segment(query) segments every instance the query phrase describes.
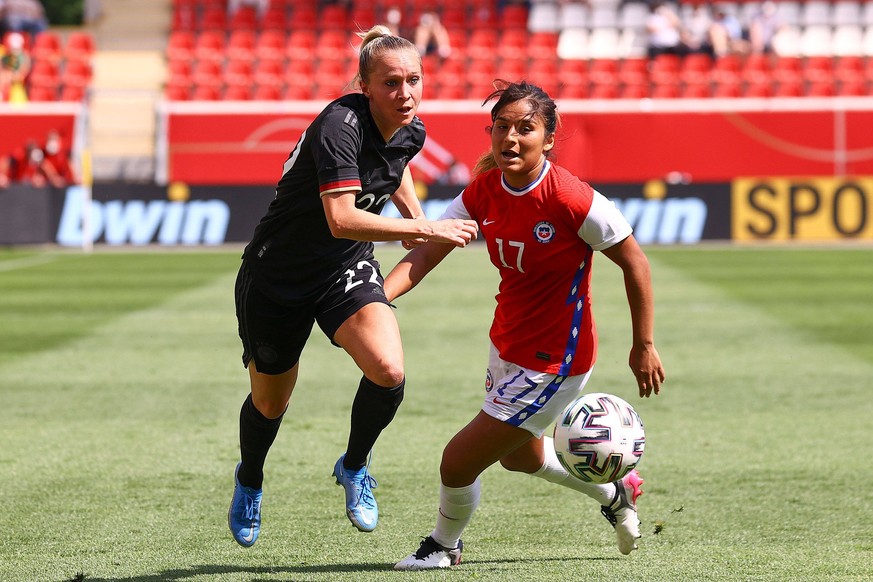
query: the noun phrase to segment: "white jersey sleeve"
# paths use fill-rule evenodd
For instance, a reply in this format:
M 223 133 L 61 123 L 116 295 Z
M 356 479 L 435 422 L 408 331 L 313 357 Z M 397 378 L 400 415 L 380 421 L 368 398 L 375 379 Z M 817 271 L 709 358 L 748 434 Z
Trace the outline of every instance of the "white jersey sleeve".
M 449 205 L 444 211 L 440 217 L 440 220 L 447 219 L 472 219 L 470 214 L 464 205 L 463 200 L 463 190 Z
M 593 196 L 591 207 L 578 233 L 581 238 L 596 251 L 602 251 L 620 242 L 629 236 L 633 230 L 629 223 L 612 201 L 595 190 Z

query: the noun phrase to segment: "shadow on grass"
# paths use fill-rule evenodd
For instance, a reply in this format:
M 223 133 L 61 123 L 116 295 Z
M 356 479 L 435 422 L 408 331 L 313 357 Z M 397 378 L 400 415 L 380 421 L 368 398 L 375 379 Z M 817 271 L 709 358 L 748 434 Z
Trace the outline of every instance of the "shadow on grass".
M 92 577 L 86 574 L 78 574 L 66 582 L 166 582 L 181 581 L 198 576 L 230 574 L 242 574 L 271 576 L 277 574 L 298 574 L 376 572 L 393 572 L 393 564 L 387 563 L 376 564 L 370 563 L 339 563 L 333 564 L 266 567 L 253 567 L 222 565 L 203 565 L 182 569 L 172 569 L 153 574 L 121 578 L 102 578 Z M 616 561 L 620 558 L 588 557 L 555 557 L 544 558 L 465 560 L 462 566 L 491 565 L 540 562 L 601 561 Z

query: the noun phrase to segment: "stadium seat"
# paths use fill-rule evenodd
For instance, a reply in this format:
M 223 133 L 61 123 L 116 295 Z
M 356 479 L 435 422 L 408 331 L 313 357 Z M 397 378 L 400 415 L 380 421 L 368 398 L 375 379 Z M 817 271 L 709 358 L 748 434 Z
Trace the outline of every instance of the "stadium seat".
M 282 98 L 287 101 L 302 100 L 308 100 L 312 98 L 312 87 L 290 86 L 285 88 Z
M 563 84 L 560 89 L 558 95 L 559 99 L 587 99 L 590 95 L 587 83 L 575 85 Z
M 831 79 L 818 81 L 810 82 L 805 94 L 806 96 L 815 97 L 830 97 L 836 95 L 836 87 Z
M 28 92 L 28 99 L 33 102 L 52 102 L 57 101 L 59 96 L 58 91 L 58 86 L 41 86 L 38 85 L 29 87 Z
M 571 29 L 585 29 L 589 28 L 589 8 L 586 3 L 578 1 L 573 1 L 560 4 L 559 21 L 559 30 L 563 31 Z
M 75 85 L 66 85 L 62 87 L 60 94 L 59 100 L 66 102 L 83 102 L 87 97 L 87 89 L 85 86 Z
M 668 99 L 679 98 L 681 94 L 680 87 L 678 82 L 664 82 L 660 83 L 654 83 L 651 92 L 651 97 L 655 99 Z
M 784 25 L 792 26 L 792 27 L 801 25 L 801 4 L 796 0 L 781 0 L 775 4 L 777 8 L 776 14 L 778 21 Z
M 833 59 L 829 56 L 819 56 L 817 57 L 811 57 L 804 60 L 802 66 L 802 72 L 804 79 L 812 83 L 817 83 L 827 81 L 831 81 L 833 77 Z
M 56 90 L 60 83 L 60 70 L 58 64 L 51 60 L 34 60 L 30 73 L 27 80 L 31 86 L 54 87 Z
M 46 30 L 35 36 L 33 43 L 30 49 L 30 54 L 35 61 L 49 61 L 57 63 L 62 58 L 62 42 L 58 34 L 50 30 Z
M 717 83 L 713 91 L 713 97 L 718 98 L 737 98 L 742 96 L 742 85 L 737 81 L 732 82 L 727 82 Z
M 249 85 L 231 85 L 226 88 L 222 97 L 223 100 L 232 101 L 248 101 L 252 99 L 252 87 Z
M 784 25 L 775 34 L 771 42 L 775 54 L 779 56 L 797 56 L 801 54 L 801 32 L 799 26 Z M 779 3 L 780 7 L 783 4 Z
M 436 91 L 432 98 L 444 100 L 458 100 L 465 99 L 467 95 L 467 89 L 465 85 L 453 85 L 439 86 Z
M 290 21 L 290 25 L 294 31 L 303 30 L 308 30 L 313 31 L 320 29 L 320 23 L 319 16 L 314 6 L 308 6 L 301 4 L 294 5 Z
M 833 26 L 838 27 L 846 25 L 859 25 L 862 21 L 862 14 L 861 3 L 856 0 L 838 0 L 833 4 L 830 22 Z
M 255 84 L 259 86 L 281 86 L 283 83 L 283 76 L 284 70 L 283 63 L 277 60 L 261 60 L 256 64 L 252 74 L 252 79 Z
M 316 56 L 316 46 L 318 37 L 316 32 L 312 30 L 295 30 L 289 35 L 286 46 L 286 54 L 289 59 L 293 60 L 312 61 Z
M 649 80 L 649 72 L 648 68 L 649 62 L 647 58 L 627 58 L 622 60 L 618 68 L 618 79 L 623 83 L 630 85 L 639 85 L 648 84 Z
M 280 85 L 257 85 L 251 97 L 253 100 L 274 101 L 278 101 L 282 99 L 282 93 Z
M 525 6 L 518 4 L 509 4 L 504 6 L 498 17 L 498 27 L 503 31 L 514 29 L 527 30 L 528 20 L 528 10 Z
M 615 99 L 619 98 L 619 90 L 617 84 L 603 84 L 595 83 L 591 85 L 590 98 L 593 99 Z
M 228 87 L 235 86 L 241 86 L 250 87 L 254 84 L 253 69 L 251 61 L 245 60 L 230 60 L 225 65 L 222 71 L 222 83 Z
M 842 96 L 865 96 L 870 95 L 869 83 L 861 79 L 857 79 L 855 80 L 850 80 L 840 81 L 837 85 L 837 95 Z
M 773 93 L 773 97 L 801 97 L 805 94 L 803 83 L 800 81 L 793 81 L 787 80 L 778 82 Z
M 835 56 L 860 55 L 864 54 L 863 41 L 864 30 L 858 25 L 847 24 L 835 27 L 832 37 L 832 44 L 829 52 Z
M 289 30 L 289 19 L 288 21 L 286 10 L 281 7 L 271 6 L 264 14 L 261 19 L 259 25 L 259 29 L 262 31 L 285 31 Z
M 556 34 L 560 31 L 559 10 L 557 3 L 547 2 L 537 2 L 532 5 L 529 12 L 527 25 L 529 30 L 533 33 L 551 33 Z
M 63 57 L 67 60 L 90 60 L 96 49 L 93 37 L 90 33 L 82 31 L 73 31 L 69 33 L 63 49 Z
M 614 28 L 604 27 L 593 29 L 590 34 L 587 47 L 589 58 L 596 59 L 603 59 L 608 58 L 617 59 L 626 56 L 620 52 L 620 35 L 618 29 Z
M 90 63 L 86 61 L 69 60 L 65 62 L 61 76 L 61 83 L 65 86 L 76 86 L 87 87 L 90 83 L 92 79 L 93 73 L 92 67 Z
M 768 80 L 768 81 L 746 83 L 743 96 L 751 98 L 770 98 L 773 94 L 772 82 Z
M 648 83 L 632 83 L 623 85 L 618 96 L 623 99 L 642 99 L 650 97 L 650 89 Z
M 483 28 L 473 30 L 470 34 L 467 47 L 467 55 L 473 59 L 479 59 L 494 58 L 498 51 L 498 35 L 496 30 Z
M 195 35 L 192 31 L 174 30 L 169 33 L 166 55 L 169 61 L 184 60 L 190 60 L 194 58 L 195 54 Z
M 761 82 L 771 79 L 771 59 L 770 55 L 764 54 L 749 54 L 743 63 L 740 75 L 743 79 L 749 82 Z
M 337 30 L 344 31 L 348 29 L 348 20 L 349 14 L 345 7 L 339 4 L 326 4 L 322 7 L 318 17 L 318 27 L 322 30 Z
M 800 43 L 800 55 L 809 57 L 827 56 L 832 54 L 832 28 L 828 25 L 812 25 L 806 27 L 801 34 Z
M 800 6 L 800 24 L 805 27 L 823 25 L 829 26 L 831 23 L 831 2 L 824 0 L 808 0 Z
M 526 30 L 519 28 L 511 28 L 503 30 L 499 37 L 498 43 L 500 55 L 512 58 L 519 58 L 527 55 L 529 48 L 529 38 Z M 478 49 L 471 56 L 481 55 L 481 53 Z M 495 53 L 493 52 L 489 54 L 490 60 L 494 58 Z
M 230 33 L 225 50 L 226 58 L 238 61 L 242 60 L 252 62 L 255 58 L 255 48 L 257 37 L 254 31 L 245 29 L 236 29 Z
M 254 31 L 259 29 L 260 25 L 256 11 L 253 6 L 240 6 L 230 17 L 227 21 L 227 26 L 230 31 Z
M 852 82 L 864 79 L 864 61 L 863 57 L 856 55 L 842 56 L 836 59 L 834 66 L 833 75 L 836 80 L 843 82 Z
M 226 9 L 223 7 L 206 7 L 202 12 L 195 25 L 197 30 L 204 31 L 212 30 L 225 32 L 228 24 Z
M 593 29 L 602 29 L 600 28 L 617 29 L 619 26 L 618 14 L 614 6 L 599 6 L 595 4 L 592 8 L 589 15 L 589 26 Z
M 559 62 L 559 67 L 558 76 L 562 83 L 567 87 L 587 87 L 589 82 L 588 61 L 582 60 L 566 60 Z
M 779 83 L 792 83 L 799 82 L 803 76 L 803 69 L 802 65 L 803 61 L 801 57 L 778 57 L 772 67 L 772 78 Z
M 347 31 L 338 29 L 323 29 L 319 34 L 315 49 L 316 54 L 321 61 L 334 60 L 344 61 L 354 53 L 352 46 L 350 35 Z
M 708 98 L 712 96 L 712 90 L 709 83 L 705 81 L 699 81 L 697 82 L 687 83 L 682 86 L 680 97 L 683 98 L 698 98 L 696 99 Z
M 513 59 L 503 58 L 497 66 L 496 71 L 496 77 L 508 80 L 519 80 L 525 78 L 528 70 L 526 59 Z
M 657 85 L 670 84 L 678 84 L 680 77 L 680 70 L 682 59 L 676 55 L 668 54 L 660 54 L 652 60 L 650 68 L 650 77 L 652 82 Z
M 212 30 L 208 30 L 198 33 L 195 41 L 194 52 L 195 58 L 199 61 L 207 61 L 220 62 L 224 60 L 225 56 L 225 35 L 224 31 Z
M 528 56 L 535 59 L 548 58 L 557 59 L 557 49 L 559 37 L 557 33 L 538 32 L 530 35 L 527 42 L 527 52 Z
M 494 80 L 497 75 L 497 67 L 494 59 L 478 59 L 470 61 L 466 73 L 466 80 L 471 84 L 478 85 L 490 83 Z M 512 81 L 519 79 L 508 79 Z
M 594 85 L 601 86 L 609 85 L 616 86 L 619 80 L 619 61 L 612 59 L 594 59 L 590 61 L 589 72 L 588 70 L 590 80 Z
M 650 10 L 647 4 L 643 2 L 627 2 L 621 5 L 618 22 L 618 25 L 622 28 L 630 28 L 638 30 L 643 30 L 645 29 Z
M 311 90 L 314 85 L 314 66 L 311 60 L 297 60 L 288 62 L 284 69 L 283 76 L 284 84 L 288 87 L 302 87 Z
M 564 29 L 560 32 L 557 49 L 557 56 L 561 59 L 569 60 L 578 59 L 585 59 L 589 58 L 588 48 L 589 34 L 587 30 L 583 28 L 575 28 L 571 29 Z
M 195 86 L 191 94 L 190 100 L 201 101 L 218 101 L 222 99 L 221 93 L 218 87 L 214 86 Z
M 283 61 L 285 57 L 285 52 L 286 32 L 274 29 L 269 29 L 258 33 L 254 48 L 254 57 L 260 61 Z
M 679 73 L 682 81 L 691 84 L 699 84 L 709 79 L 713 61 L 711 57 L 707 54 L 699 53 L 694 53 L 688 55 L 682 59 Z
M 194 84 L 199 87 L 220 87 L 222 84 L 222 66 L 218 61 L 212 60 L 202 60 L 197 62 L 192 71 L 191 77 Z

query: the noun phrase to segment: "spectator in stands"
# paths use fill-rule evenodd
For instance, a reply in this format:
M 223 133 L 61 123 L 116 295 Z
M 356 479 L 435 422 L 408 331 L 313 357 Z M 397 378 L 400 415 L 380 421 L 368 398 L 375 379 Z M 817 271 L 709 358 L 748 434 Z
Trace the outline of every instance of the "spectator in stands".
M 255 9 L 258 16 L 259 17 L 263 16 L 269 8 L 270 0 L 228 0 L 227 6 L 228 8 L 228 14 L 232 15 L 238 11 L 242 7 L 251 7 Z
M 750 52 L 758 54 L 768 54 L 773 52 L 773 39 L 782 26 L 777 10 L 776 4 L 769 0 L 761 4 L 760 10 L 753 17 L 749 25 L 749 32 Z
M 414 43 L 420 55 L 436 54 L 442 58 L 446 58 L 450 56 L 451 50 L 449 35 L 447 30 L 440 20 L 438 15 L 434 12 L 423 12 L 415 31 L 414 38 Z
M 401 31 L 400 27 L 401 27 L 402 14 L 400 8 L 395 6 L 392 6 L 387 9 L 385 19 L 386 17 L 386 25 L 392 35 L 397 36 L 404 36 Z
M 31 57 L 25 50 L 25 39 L 21 33 L 13 32 L 6 36 L 6 41 L 0 56 L 0 100 L 16 103 L 27 101 L 27 94 L 25 86 L 25 80 L 31 69 Z
M 708 6 L 704 4 L 697 4 L 691 10 L 683 24 L 683 41 L 687 48 L 689 53 L 699 53 L 714 56 L 714 52 L 711 40 L 711 29 L 713 22 Z
M 722 7 L 717 7 L 715 11 L 715 16 L 713 24 L 711 28 L 710 36 L 714 52 L 717 57 L 733 54 L 745 54 L 748 50 L 748 44 L 743 35 L 743 29 L 742 25 L 736 16 L 726 10 Z
M 50 184 L 57 188 L 62 188 L 67 186 L 76 182 L 69 158 L 69 153 L 64 147 L 63 141 L 59 133 L 55 130 L 52 130 L 47 133 L 46 141 L 43 147 L 44 159 L 41 165 L 41 170 Z
M 682 28 L 680 19 L 674 10 L 664 2 L 657 0 L 651 4 L 651 11 L 646 23 L 648 55 L 651 59 L 661 54 L 683 54 L 687 51 L 682 41 Z
M 47 182 L 41 167 L 44 160 L 44 153 L 35 140 L 29 140 L 26 144 L 24 148 L 19 148 L 13 153 L 12 160 L 12 169 L 11 176 L 13 182 L 18 182 L 31 185 L 37 187 L 44 187 Z
M 4 0 L 3 5 L 3 26 L 6 30 L 27 33 L 33 36 L 47 29 L 49 25 L 43 6 L 38 0 Z

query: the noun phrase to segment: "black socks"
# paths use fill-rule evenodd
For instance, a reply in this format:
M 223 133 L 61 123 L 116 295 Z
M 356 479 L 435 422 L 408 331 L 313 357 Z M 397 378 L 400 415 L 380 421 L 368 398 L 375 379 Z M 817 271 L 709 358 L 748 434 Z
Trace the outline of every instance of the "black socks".
M 237 474 L 237 478 L 242 485 L 256 489 L 261 489 L 263 480 L 263 469 L 266 456 L 276 436 L 284 414 L 274 419 L 269 419 L 263 416 L 253 404 L 251 394 L 249 394 L 242 406 L 240 413 L 240 447 L 242 463 Z
M 382 430 L 390 424 L 404 396 L 405 379 L 397 386 L 390 388 L 386 388 L 375 384 L 363 376 L 353 403 L 351 415 L 351 427 L 347 450 L 343 464 L 346 469 L 357 470 L 364 466 L 368 456 Z

